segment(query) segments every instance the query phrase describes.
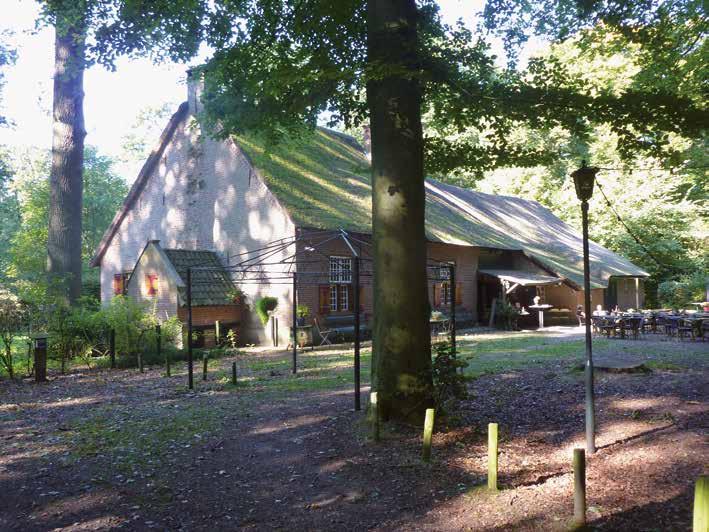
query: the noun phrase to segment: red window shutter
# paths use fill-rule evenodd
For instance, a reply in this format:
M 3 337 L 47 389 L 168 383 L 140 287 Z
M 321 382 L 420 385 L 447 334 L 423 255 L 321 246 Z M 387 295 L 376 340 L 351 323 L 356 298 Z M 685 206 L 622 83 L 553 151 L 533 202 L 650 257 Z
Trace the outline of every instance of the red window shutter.
M 462 301 L 463 285 L 462 283 L 456 283 L 455 290 L 456 290 L 455 299 L 455 304 L 458 305 L 462 305 Z
M 433 288 L 433 303 L 434 307 L 440 307 L 441 303 L 441 292 L 442 284 L 436 283 L 434 283 Z
M 153 296 L 157 294 L 158 288 L 158 276 L 154 274 L 147 274 L 146 277 L 146 287 L 148 296 Z
M 121 274 L 115 274 L 113 278 L 113 294 L 116 295 L 122 295 L 123 293 L 123 275 Z
M 324 315 L 329 313 L 330 285 L 319 285 L 319 314 Z

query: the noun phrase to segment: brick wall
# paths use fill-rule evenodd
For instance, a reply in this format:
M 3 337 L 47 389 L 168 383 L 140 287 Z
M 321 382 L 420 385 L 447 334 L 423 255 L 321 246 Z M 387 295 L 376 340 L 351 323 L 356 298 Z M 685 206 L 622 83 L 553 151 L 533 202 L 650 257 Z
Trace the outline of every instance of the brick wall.
M 344 241 L 338 238 L 318 247 L 317 243 L 324 240 L 326 234 L 315 231 L 303 232 L 304 241 L 299 242 L 299 255 L 304 263 L 298 267 L 299 276 L 298 303 L 308 305 L 312 317 L 324 318 L 320 311 L 320 287 L 329 287 L 329 256 L 338 256 L 351 257 L 352 253 Z M 443 261 L 454 261 L 456 265 L 456 281 L 462 285 L 462 307 L 473 314 L 473 321 L 477 320 L 476 306 L 477 290 L 477 262 L 478 252 L 476 248 L 437 243 L 428 243 L 428 258 Z M 358 251 L 363 258 L 361 262 L 361 305 L 367 321 L 371 321 L 373 314 L 373 286 L 371 248 L 366 245 L 359 245 Z M 431 280 L 428 284 L 430 301 L 433 302 L 433 285 L 435 281 Z M 355 235 L 356 239 L 368 242 L 372 241 L 368 235 Z M 311 253 L 304 252 L 306 247 L 314 248 Z M 317 261 L 305 264 L 308 260 Z M 289 327 L 293 318 L 288 320 Z M 332 312 L 328 314 L 338 314 L 338 312 Z

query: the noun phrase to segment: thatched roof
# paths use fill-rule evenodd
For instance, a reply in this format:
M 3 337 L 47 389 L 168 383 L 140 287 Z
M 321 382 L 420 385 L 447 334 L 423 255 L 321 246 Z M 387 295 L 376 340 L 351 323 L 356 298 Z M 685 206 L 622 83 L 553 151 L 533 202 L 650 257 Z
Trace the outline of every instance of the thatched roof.
M 247 154 L 259 173 L 287 211 L 297 226 L 329 230 L 341 228 L 362 233 L 371 233 L 371 191 L 369 163 L 358 145 L 344 135 L 319 128 L 312 136 L 295 142 L 285 142 L 267 150 L 252 137 L 239 137 L 235 140 Z M 582 244 L 581 235 L 539 203 L 514 197 L 491 195 L 426 179 L 426 234 L 430 241 L 489 248 L 522 251 L 554 273 L 578 286 L 583 286 Z M 606 287 L 610 276 L 648 276 L 646 272 L 619 255 L 595 243 L 590 242 L 592 287 Z

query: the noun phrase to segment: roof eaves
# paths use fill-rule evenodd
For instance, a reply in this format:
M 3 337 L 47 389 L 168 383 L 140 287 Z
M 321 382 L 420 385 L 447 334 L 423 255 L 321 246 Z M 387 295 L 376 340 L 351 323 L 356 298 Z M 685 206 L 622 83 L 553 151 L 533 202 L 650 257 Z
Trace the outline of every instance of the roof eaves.
M 122 207 L 116 214 L 111 224 L 104 234 L 95 254 L 90 263 L 91 267 L 98 267 L 108 246 L 123 220 L 134 203 L 142 191 L 149 177 L 159 161 L 168 143 L 171 139 L 180 122 L 185 119 L 188 114 L 188 103 L 184 101 L 170 119 L 167 125 L 163 131 L 156 146 L 146 160 L 123 203 Z

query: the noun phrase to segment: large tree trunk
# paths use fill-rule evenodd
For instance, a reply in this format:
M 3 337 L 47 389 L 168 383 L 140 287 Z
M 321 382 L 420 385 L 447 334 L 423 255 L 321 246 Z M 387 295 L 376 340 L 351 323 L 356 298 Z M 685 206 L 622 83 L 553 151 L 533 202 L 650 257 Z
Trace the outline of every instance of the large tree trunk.
M 418 77 L 417 13 L 415 0 L 368 0 L 368 64 L 381 74 L 367 83 L 367 97 L 370 114 L 372 148 L 374 275 L 373 383 L 377 393 L 382 417 L 413 421 L 422 419 L 426 408 L 432 405 L 431 353 L 429 325 L 430 310 L 427 294 L 425 215 L 425 194 L 423 168 L 423 147 L 421 117 L 421 92 Z
M 66 21 L 58 12 L 56 25 L 53 117 L 54 121 L 51 171 L 50 180 L 50 200 L 48 234 L 48 251 L 47 268 L 50 291 L 72 304 L 80 297 L 82 261 L 81 257 L 83 170 L 83 159 L 85 131 L 83 109 L 83 79 L 85 52 L 85 34 L 82 21 Z

